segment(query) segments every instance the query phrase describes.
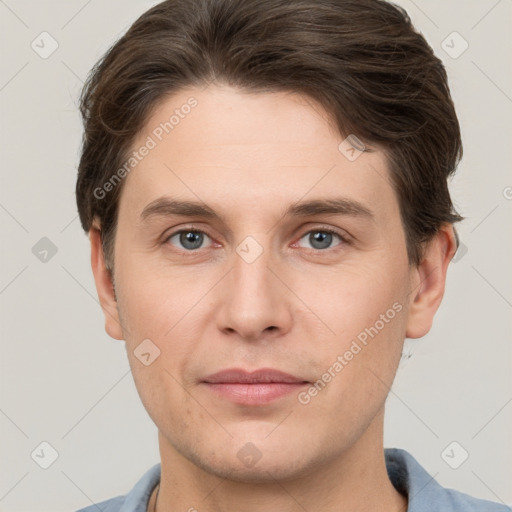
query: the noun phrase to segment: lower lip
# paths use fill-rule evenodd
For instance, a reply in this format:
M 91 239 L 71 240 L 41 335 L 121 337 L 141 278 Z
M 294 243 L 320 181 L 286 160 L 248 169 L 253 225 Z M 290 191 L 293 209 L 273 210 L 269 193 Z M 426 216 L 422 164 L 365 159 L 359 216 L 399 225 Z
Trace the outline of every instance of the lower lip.
M 212 392 L 235 403 L 242 405 L 259 405 L 266 404 L 277 399 L 298 391 L 308 383 L 257 383 L 253 384 L 241 383 L 204 383 Z

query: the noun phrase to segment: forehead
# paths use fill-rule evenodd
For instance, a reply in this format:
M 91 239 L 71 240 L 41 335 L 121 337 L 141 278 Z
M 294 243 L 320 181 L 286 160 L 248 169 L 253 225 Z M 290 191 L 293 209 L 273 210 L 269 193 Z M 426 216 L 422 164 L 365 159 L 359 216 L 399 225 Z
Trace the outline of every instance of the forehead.
M 144 154 L 128 174 L 121 201 L 130 204 L 130 210 L 140 212 L 148 203 L 165 194 L 207 201 L 212 208 L 284 207 L 284 203 L 295 202 L 302 197 L 315 198 L 331 194 L 346 195 L 360 202 L 370 204 L 377 209 L 397 211 L 396 201 L 389 179 L 386 161 L 383 153 L 377 150 L 365 152 L 352 162 L 338 147 L 344 139 L 336 130 L 326 112 L 311 99 L 291 92 L 247 93 L 225 86 L 210 86 L 205 89 L 190 88 L 169 96 L 156 107 L 135 140 L 132 149 Z

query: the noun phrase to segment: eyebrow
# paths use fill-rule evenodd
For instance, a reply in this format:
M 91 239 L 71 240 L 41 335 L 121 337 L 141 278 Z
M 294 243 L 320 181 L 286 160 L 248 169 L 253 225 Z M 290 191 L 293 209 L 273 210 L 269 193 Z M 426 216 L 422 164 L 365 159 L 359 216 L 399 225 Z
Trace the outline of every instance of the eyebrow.
M 177 200 L 167 197 L 162 197 L 153 201 L 146 206 L 141 213 L 140 217 L 142 221 L 147 221 L 150 217 L 167 216 L 171 216 L 175 215 L 182 216 L 193 216 L 207 218 L 216 218 L 221 219 L 220 215 L 203 203 L 190 201 L 183 201 Z
M 314 200 L 298 203 L 292 206 L 286 211 L 285 216 L 311 216 L 325 214 L 345 215 L 373 219 L 375 215 L 365 206 L 357 201 L 345 198 L 328 198 L 330 199 Z
M 361 203 L 357 201 L 342 197 L 338 198 L 319 199 L 296 203 L 288 208 L 282 217 L 303 217 L 321 215 L 342 215 L 366 218 L 372 220 L 374 216 L 373 212 Z M 141 213 L 140 218 L 144 223 L 153 217 L 183 216 L 198 217 L 209 219 L 217 219 L 224 222 L 224 218 L 204 203 L 192 201 L 183 201 L 164 196 L 153 201 L 146 206 Z

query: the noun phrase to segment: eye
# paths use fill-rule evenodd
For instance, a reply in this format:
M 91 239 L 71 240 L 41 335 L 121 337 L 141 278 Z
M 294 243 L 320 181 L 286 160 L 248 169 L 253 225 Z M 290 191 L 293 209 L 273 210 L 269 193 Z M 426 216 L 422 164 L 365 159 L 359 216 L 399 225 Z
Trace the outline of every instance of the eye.
M 201 231 L 188 229 L 179 231 L 171 235 L 167 238 L 165 242 L 178 247 L 187 251 L 193 251 L 202 248 L 205 239 L 211 239 L 208 235 Z
M 303 240 L 310 244 L 307 248 L 310 248 L 316 250 L 322 250 L 332 248 L 332 244 L 335 239 L 338 239 L 339 243 L 335 245 L 340 245 L 346 241 L 342 236 L 334 231 L 326 229 L 317 229 L 308 232 L 300 238 L 299 243 Z

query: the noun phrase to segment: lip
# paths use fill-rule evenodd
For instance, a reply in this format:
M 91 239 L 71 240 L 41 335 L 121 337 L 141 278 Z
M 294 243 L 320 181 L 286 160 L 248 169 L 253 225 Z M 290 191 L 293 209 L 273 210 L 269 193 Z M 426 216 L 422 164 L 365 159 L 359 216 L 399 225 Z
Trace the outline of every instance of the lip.
M 306 382 L 305 380 L 287 373 L 275 369 L 267 368 L 258 369 L 250 372 L 239 368 L 234 368 L 232 369 L 226 369 L 210 375 L 203 380 L 203 382 L 214 384 L 222 383 L 226 384 L 231 383 L 247 384 L 274 383 L 282 383 L 293 384 Z
M 263 405 L 271 402 L 277 399 L 298 391 L 301 387 L 309 384 L 309 382 L 282 371 L 268 368 L 264 368 L 249 372 L 242 369 L 235 368 L 233 369 L 226 369 L 208 376 L 202 382 L 207 388 L 216 395 L 240 405 Z

